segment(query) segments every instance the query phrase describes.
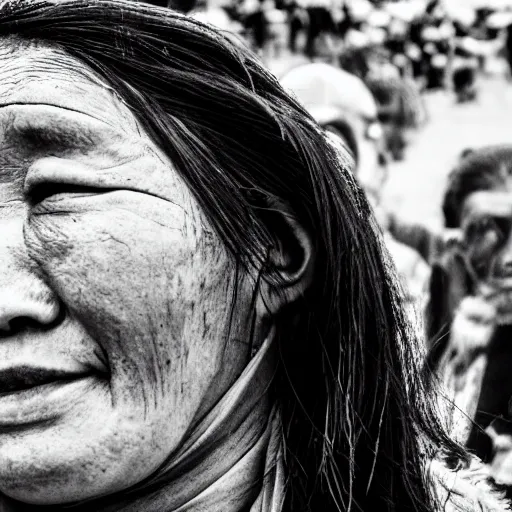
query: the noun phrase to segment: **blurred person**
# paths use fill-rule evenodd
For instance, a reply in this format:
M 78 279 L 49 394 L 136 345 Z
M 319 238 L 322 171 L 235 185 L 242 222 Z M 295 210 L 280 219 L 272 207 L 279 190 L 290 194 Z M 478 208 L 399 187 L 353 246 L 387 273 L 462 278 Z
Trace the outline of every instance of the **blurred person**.
M 234 43 L 240 46 L 245 46 L 249 47 L 251 43 L 244 28 L 244 26 L 236 14 L 236 7 L 232 4 L 221 7 L 212 5 L 205 2 L 198 2 L 193 10 L 188 13 L 188 16 L 202 23 L 205 23 L 219 30 Z
M 249 53 L 212 28 L 169 10 L 121 0 L 42 2 L 20 1 L 0 5 L 0 135 L 2 142 L 0 316 L 0 491 L 3 511 L 190 512 L 372 511 L 503 510 L 509 505 L 492 486 L 479 461 L 450 439 L 438 416 L 430 374 L 419 370 L 417 341 L 406 323 L 395 278 L 366 198 L 350 174 L 350 154 L 327 137 L 310 116 Z
M 420 311 L 422 311 L 429 274 L 429 267 L 415 251 L 394 239 L 388 228 L 384 210 L 381 203 L 382 191 L 388 176 L 388 158 L 386 149 L 383 128 L 379 120 L 379 110 L 374 97 L 362 80 L 351 74 L 324 63 L 315 63 L 299 66 L 285 74 L 281 81 L 282 85 L 296 96 L 315 119 L 328 133 L 339 140 L 350 152 L 354 161 L 354 175 L 363 188 L 383 230 L 385 242 L 396 266 L 404 289 L 407 311 L 415 325 L 421 323 Z
M 167 7 L 182 13 L 186 14 L 192 11 L 196 7 L 197 0 L 168 0 Z M 160 6 L 162 4 L 156 3 L 154 5 Z M 153 1 L 155 0 L 150 0 Z
M 337 33 L 342 40 L 344 40 L 348 32 L 351 28 L 355 26 L 356 22 L 353 17 L 347 2 L 343 2 L 343 4 L 341 7 L 341 18 L 337 24 Z
M 418 85 L 413 79 L 401 77 L 398 68 L 390 62 L 390 55 L 389 51 L 378 46 L 373 45 L 350 49 L 342 54 L 339 59 L 340 66 L 344 69 L 362 79 L 373 95 L 378 105 L 378 117 L 384 129 L 384 139 L 386 147 L 394 160 L 403 160 L 405 153 L 405 149 L 412 139 L 413 133 L 427 122 L 428 114 Z
M 379 119 L 384 128 L 386 146 L 395 161 L 400 161 L 404 159 L 407 146 L 411 143 L 414 133 L 426 123 L 428 118 L 425 104 L 417 84 L 411 79 L 386 75 L 369 75 L 365 82 L 376 99 L 378 105 Z
M 434 342 L 429 359 L 444 379 L 450 378 L 458 389 L 456 405 L 462 407 L 465 391 L 470 388 L 473 399 L 468 413 L 475 423 L 468 431 L 466 444 L 489 464 L 491 473 L 497 482 L 512 488 L 512 474 L 509 463 L 512 459 L 511 444 L 503 441 L 512 439 L 512 419 L 510 405 L 512 393 L 510 336 L 512 332 L 512 297 L 510 291 L 512 260 L 511 242 L 512 224 L 512 197 L 510 193 L 512 170 L 512 145 L 503 145 L 472 150 L 451 173 L 443 204 L 446 228 L 457 230 L 459 234 L 443 252 L 443 257 L 438 261 L 431 283 L 431 297 L 428 312 L 431 338 Z
M 300 34 L 305 33 L 309 20 L 308 13 L 302 6 L 300 1 L 295 0 L 291 0 L 283 3 L 283 9 L 287 11 L 288 15 L 288 48 L 290 52 L 294 54 L 298 51 L 297 42 Z
M 451 54 L 452 30 L 451 23 L 446 14 L 443 4 L 437 0 L 433 0 L 427 4 L 423 15 L 412 21 L 410 29 L 410 37 L 413 44 L 413 53 L 417 48 L 421 53 L 421 60 L 415 59 L 413 70 L 416 79 L 420 79 L 425 89 L 432 90 L 445 88 L 446 72 L 449 67 Z
M 478 19 L 472 24 L 455 21 L 453 24 L 455 29 L 454 40 L 454 52 L 452 76 L 452 83 L 456 98 L 459 103 L 465 103 L 476 99 L 478 91 L 476 86 L 477 74 L 484 69 L 486 59 L 493 53 L 498 53 L 498 48 L 492 49 L 490 40 L 484 39 L 484 36 L 479 25 L 483 21 Z
M 482 7 L 475 9 L 475 19 L 471 29 L 471 34 L 477 41 L 488 41 L 497 37 L 496 31 L 490 28 L 487 23 L 489 16 L 493 13 L 493 9 Z M 485 55 L 478 55 L 477 59 L 478 61 L 478 67 L 479 71 L 484 71 L 485 67 Z
M 408 35 L 409 26 L 405 21 L 394 18 L 392 18 L 389 25 L 385 42 L 385 46 L 391 54 L 391 62 L 399 69 L 401 77 L 407 77 L 412 76 L 412 71 L 408 53 L 408 48 L 409 44 Z
M 379 123 L 376 103 L 370 91 L 359 78 L 343 70 L 325 63 L 307 63 L 295 67 L 282 76 L 280 81 L 284 88 L 294 94 L 320 126 L 339 137 L 352 154 L 355 163 L 357 180 L 369 194 L 378 196 L 387 177 L 386 157 L 382 139 L 382 128 Z
M 505 34 L 505 54 L 509 69 L 509 77 L 512 77 L 512 24 L 510 24 L 506 27 Z
M 457 228 L 452 228 L 444 227 L 440 229 L 436 229 L 419 223 L 406 220 L 391 210 L 386 212 L 385 222 L 393 236 L 398 240 L 412 248 L 421 256 L 423 260 L 431 266 L 435 266 L 443 256 L 448 246 L 452 246 L 456 241 L 460 239 L 460 230 Z M 466 158 L 474 154 L 476 150 L 473 148 L 467 147 L 460 152 L 455 165 L 455 169 L 462 165 Z M 440 302 L 436 300 L 435 303 Z
M 395 217 L 388 219 L 390 230 L 397 239 L 415 248 L 432 267 L 428 305 L 426 312 L 426 328 L 430 346 L 427 364 L 436 370 L 454 401 L 454 407 L 450 414 L 454 434 L 488 464 L 489 472 L 497 483 L 512 490 L 512 419 L 510 407 L 512 384 L 509 368 L 512 357 L 510 342 L 512 319 L 512 297 L 510 293 L 512 202 L 509 189 L 512 173 L 512 146 L 503 145 L 478 149 L 468 148 L 461 153 L 459 162 L 450 175 L 443 202 L 445 224 L 444 231 L 437 232 L 426 227 L 408 223 Z M 476 423 L 467 422 L 462 416 L 467 416 Z
M 322 39 L 327 45 L 331 51 L 331 43 L 330 38 L 336 31 L 336 25 L 331 13 L 331 0 L 302 0 L 302 5 L 306 10 L 308 17 L 308 22 L 306 28 L 306 34 L 305 53 L 311 60 L 319 55 L 317 45 Z
M 241 11 L 243 14 L 243 24 L 250 35 L 250 39 L 253 48 L 262 58 L 266 46 L 269 40 L 270 31 L 269 28 L 269 22 L 266 13 L 270 7 L 268 4 L 270 0 L 243 0 L 240 7 Z

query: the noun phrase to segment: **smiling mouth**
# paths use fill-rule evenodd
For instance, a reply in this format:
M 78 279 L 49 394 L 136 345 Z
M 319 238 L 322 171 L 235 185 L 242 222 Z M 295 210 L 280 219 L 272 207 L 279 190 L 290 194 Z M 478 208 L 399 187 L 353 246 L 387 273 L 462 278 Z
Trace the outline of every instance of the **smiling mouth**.
M 492 302 L 496 309 L 497 316 L 496 320 L 499 325 L 507 325 L 512 324 L 512 289 L 508 288 L 505 288 L 496 293 L 494 297 L 492 298 Z
M 89 374 L 80 373 L 80 374 L 56 370 L 52 370 L 25 366 L 21 366 L 0 370 L 0 396 L 13 393 L 25 391 L 44 385 L 56 383 L 63 383 L 74 381 L 88 376 Z

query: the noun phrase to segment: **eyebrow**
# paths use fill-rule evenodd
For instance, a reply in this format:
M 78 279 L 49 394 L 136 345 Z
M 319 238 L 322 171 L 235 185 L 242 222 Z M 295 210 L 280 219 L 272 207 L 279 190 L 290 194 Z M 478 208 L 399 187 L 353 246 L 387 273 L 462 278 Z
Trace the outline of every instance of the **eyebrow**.
M 22 123 L 14 123 L 7 127 L 5 134 L 6 142 L 17 144 L 21 144 L 28 149 L 34 152 L 42 150 L 61 152 L 74 151 L 85 151 L 95 146 L 98 142 L 98 135 L 92 130 L 85 126 L 70 122 L 65 124 L 61 123 L 51 123 L 45 124 L 24 122 Z

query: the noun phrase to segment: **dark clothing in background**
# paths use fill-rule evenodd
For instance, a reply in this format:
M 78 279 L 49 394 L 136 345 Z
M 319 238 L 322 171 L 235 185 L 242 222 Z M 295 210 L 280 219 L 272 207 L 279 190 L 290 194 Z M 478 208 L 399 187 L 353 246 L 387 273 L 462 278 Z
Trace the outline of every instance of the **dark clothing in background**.
M 168 0 L 170 1 L 162 2 L 165 6 L 169 7 L 179 12 L 188 13 L 194 9 L 196 5 L 196 0 Z M 152 0 L 151 4 L 152 3 L 156 5 L 158 3 Z
M 296 45 L 298 34 L 307 27 L 307 23 L 305 23 L 304 17 L 300 15 L 301 10 L 297 4 L 295 2 L 288 4 L 287 8 L 289 15 L 289 48 L 292 53 L 295 53 L 297 49 Z
M 159 7 L 168 7 L 169 2 L 167 1 L 169 0 L 146 0 L 145 3 Z
M 342 8 L 344 17 L 338 24 L 337 29 L 338 35 L 343 39 L 345 39 L 346 35 L 351 28 L 354 27 L 354 21 L 350 12 L 346 4 Z
M 512 25 L 509 25 L 506 30 L 507 30 L 506 35 L 506 56 L 509 67 L 511 73 L 512 75 Z
M 255 44 L 258 49 L 262 49 L 267 41 L 269 36 L 269 31 L 268 22 L 265 13 L 263 9 L 263 0 L 260 0 L 260 4 L 258 9 L 253 13 L 247 16 L 245 23 L 246 28 L 252 32 Z
M 332 33 L 336 31 L 336 27 L 330 11 L 324 7 L 308 7 L 307 10 L 309 18 L 309 22 L 307 30 L 307 34 L 306 47 L 305 51 L 307 56 L 311 58 L 316 56 L 316 52 L 315 45 L 318 38 L 321 34 L 329 32 Z

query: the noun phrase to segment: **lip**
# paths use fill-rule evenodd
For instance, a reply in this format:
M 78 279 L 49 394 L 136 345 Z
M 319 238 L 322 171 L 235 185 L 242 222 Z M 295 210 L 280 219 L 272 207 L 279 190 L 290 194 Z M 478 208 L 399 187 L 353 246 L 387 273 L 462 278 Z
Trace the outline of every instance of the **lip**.
M 35 425 L 51 421 L 66 413 L 82 399 L 85 393 L 93 387 L 98 380 L 97 376 L 90 374 L 62 374 L 60 378 L 22 389 L 0 392 L 0 432 L 26 426 Z
M 19 392 L 44 385 L 54 382 L 75 380 L 81 376 L 81 373 L 30 366 L 26 365 L 8 367 L 0 371 L 0 396 L 6 394 Z
M 499 325 L 508 325 L 512 324 L 512 288 L 508 287 L 503 287 L 498 291 L 494 291 L 492 296 L 491 301 L 496 307 L 497 316 L 496 320 Z

